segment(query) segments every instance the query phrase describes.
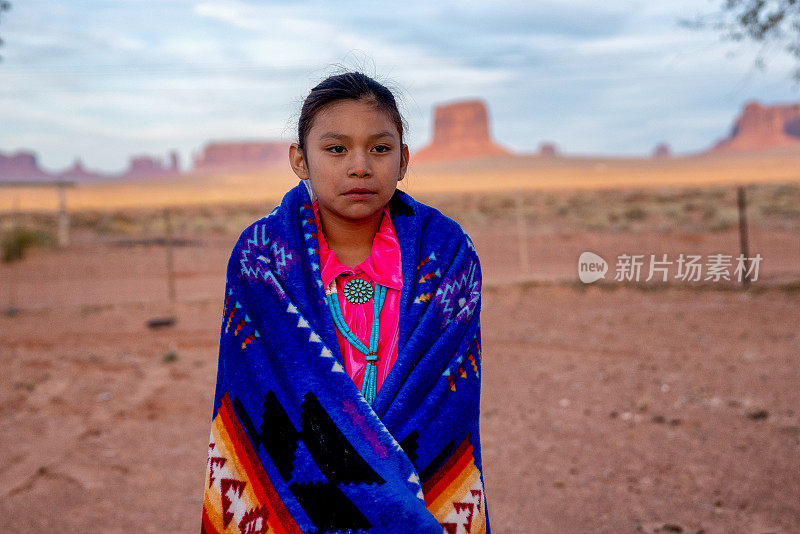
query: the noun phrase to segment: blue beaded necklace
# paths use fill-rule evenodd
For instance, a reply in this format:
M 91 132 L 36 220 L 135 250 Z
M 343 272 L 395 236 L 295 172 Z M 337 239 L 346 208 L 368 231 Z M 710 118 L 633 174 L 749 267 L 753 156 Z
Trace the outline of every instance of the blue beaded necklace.
M 371 406 L 377 394 L 377 370 L 379 327 L 379 318 L 385 299 L 387 288 L 375 282 L 374 295 L 374 308 L 373 323 L 370 338 L 370 346 L 368 347 L 359 339 L 355 335 L 345 322 L 337 296 L 335 277 L 326 290 L 326 300 L 336 326 L 345 338 L 357 349 L 364 354 L 367 363 L 361 389 L 362 394 Z M 367 281 L 362 279 L 352 279 L 344 288 L 345 296 L 349 302 L 360 303 L 366 302 L 371 297 L 372 289 Z M 356 282 L 354 286 L 350 285 Z

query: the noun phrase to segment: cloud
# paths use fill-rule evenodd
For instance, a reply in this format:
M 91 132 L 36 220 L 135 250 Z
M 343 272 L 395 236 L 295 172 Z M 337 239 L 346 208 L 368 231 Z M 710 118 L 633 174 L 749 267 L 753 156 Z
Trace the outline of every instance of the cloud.
M 210 138 L 291 137 L 301 101 L 311 87 L 339 65 L 361 69 L 396 87 L 410 130 L 408 140 L 413 150 L 429 140 L 434 105 L 459 99 L 479 97 L 488 101 L 494 134 L 501 143 L 522 150 L 535 150 L 541 140 L 554 139 L 565 152 L 648 153 L 657 140 L 675 141 L 674 150 L 701 148 L 726 132 L 741 103 L 746 99 L 797 100 L 787 79 L 793 60 L 776 52 L 766 73 L 752 72 L 753 47 L 729 46 L 711 32 L 693 32 L 677 27 L 677 19 L 703 9 L 695 1 L 595 0 L 520 2 L 410 1 L 401 9 L 360 1 L 334 4 L 323 0 L 263 2 L 239 0 L 83 0 L 72 2 L 33 0 L 17 3 L 4 18 L 0 92 L 0 150 L 28 143 L 48 162 L 68 164 L 81 149 L 90 166 L 122 169 L 130 152 L 149 148 L 161 152 L 175 145 L 186 155 Z M 725 56 L 734 47 L 738 55 L 730 59 Z

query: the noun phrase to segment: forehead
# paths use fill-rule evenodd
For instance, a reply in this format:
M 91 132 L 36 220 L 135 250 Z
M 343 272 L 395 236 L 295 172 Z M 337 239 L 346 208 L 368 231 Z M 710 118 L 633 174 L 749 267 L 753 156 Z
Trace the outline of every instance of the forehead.
M 347 134 L 354 134 L 363 133 L 369 135 L 381 131 L 389 131 L 398 134 L 397 128 L 389 114 L 380 108 L 373 101 L 345 99 L 329 103 L 319 110 L 314 118 L 309 132 L 310 136 L 318 137 L 330 131 Z

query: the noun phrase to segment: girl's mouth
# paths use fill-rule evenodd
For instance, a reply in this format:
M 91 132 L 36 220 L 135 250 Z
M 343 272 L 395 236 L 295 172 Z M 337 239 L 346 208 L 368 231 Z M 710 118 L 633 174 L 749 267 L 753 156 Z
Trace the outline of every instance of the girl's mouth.
M 344 194 L 350 199 L 355 200 L 366 200 L 370 198 L 377 193 L 364 188 L 355 188 L 348 191 Z

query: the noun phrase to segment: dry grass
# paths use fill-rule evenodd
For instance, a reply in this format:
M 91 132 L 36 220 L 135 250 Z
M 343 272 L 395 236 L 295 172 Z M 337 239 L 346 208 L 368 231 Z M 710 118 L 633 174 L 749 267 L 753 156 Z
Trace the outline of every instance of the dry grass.
M 527 222 L 528 231 L 538 234 L 580 230 L 611 232 L 645 231 L 668 232 L 715 232 L 729 230 L 738 226 L 738 213 L 735 188 L 731 184 L 701 187 L 673 187 L 556 191 L 541 191 L 501 192 L 476 196 L 465 194 L 453 195 L 431 194 L 418 196 L 421 200 L 434 205 L 466 227 L 498 228 L 514 224 L 517 216 L 517 203 L 521 203 Z M 764 229 L 793 231 L 800 228 L 800 183 L 749 185 L 746 189 L 748 223 Z
M 528 232 L 538 234 L 578 231 L 623 232 L 653 231 L 663 233 L 721 232 L 735 228 L 738 223 L 736 188 L 729 184 L 703 187 L 663 187 L 585 190 L 519 191 L 502 191 L 482 194 L 422 193 L 415 197 L 437 208 L 467 228 L 501 229 L 515 227 L 519 201 L 525 214 Z M 268 213 L 280 200 L 275 198 L 256 202 L 178 206 L 169 209 L 174 233 L 179 236 L 235 236 L 250 223 Z M 76 210 L 70 215 L 73 232 L 87 232 L 97 237 L 159 237 L 165 234 L 165 209 L 150 206 L 145 208 L 92 209 Z M 746 187 L 748 224 L 767 230 L 797 231 L 800 227 L 800 183 L 750 185 Z M 10 212 L 0 213 L 0 231 L 10 229 L 14 218 L 17 226 L 52 233 L 56 232 L 56 213 L 48 211 L 31 211 L 12 216 Z

